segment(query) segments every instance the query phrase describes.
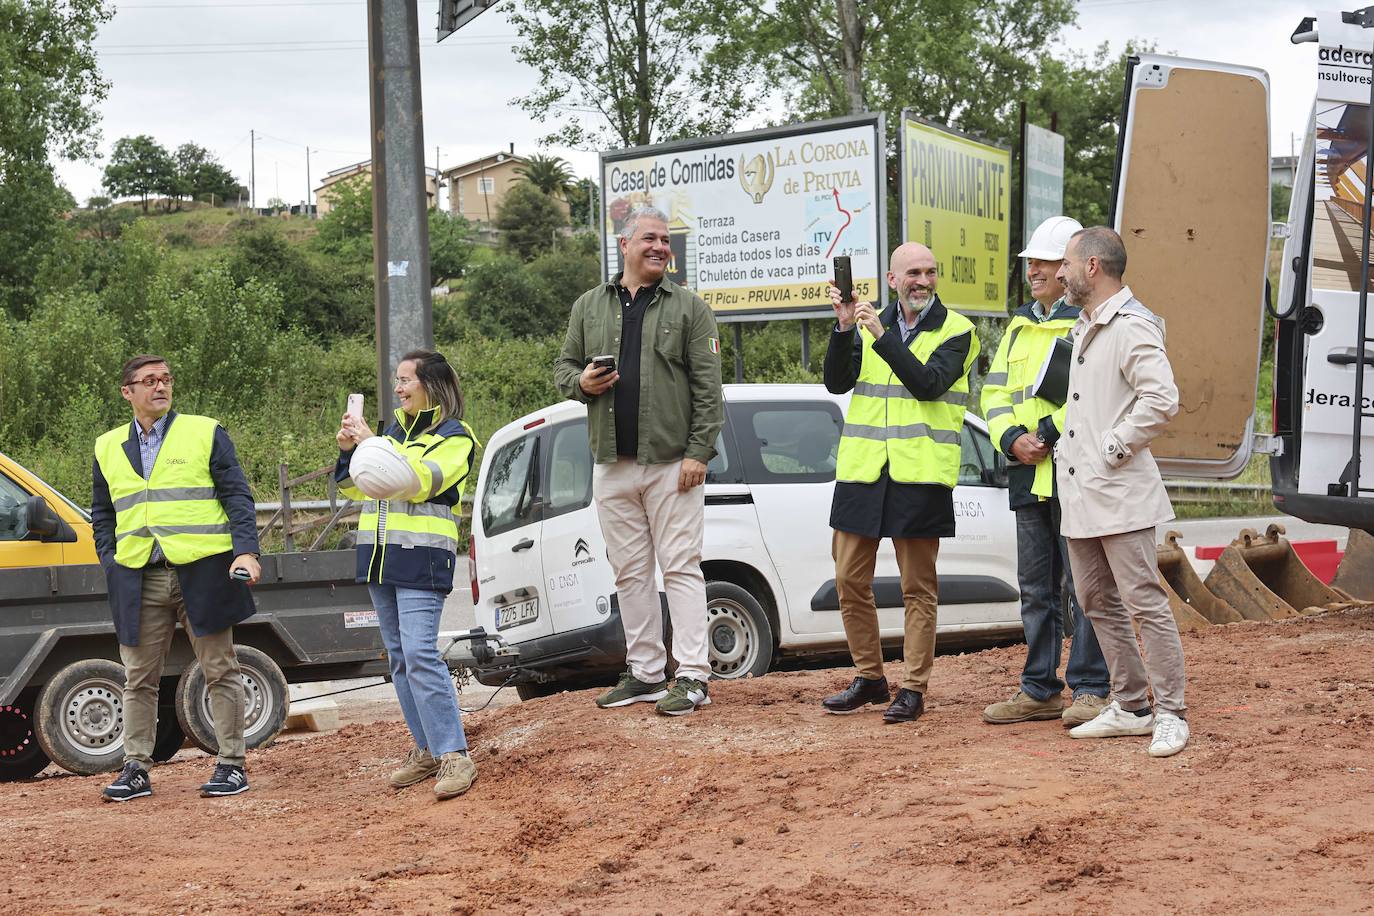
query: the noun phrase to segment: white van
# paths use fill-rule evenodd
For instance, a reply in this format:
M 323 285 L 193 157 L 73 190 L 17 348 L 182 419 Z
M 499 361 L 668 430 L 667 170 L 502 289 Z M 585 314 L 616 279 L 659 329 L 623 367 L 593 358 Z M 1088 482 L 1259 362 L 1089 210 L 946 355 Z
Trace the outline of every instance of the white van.
M 710 660 L 714 676 L 725 678 L 764 674 L 781 655 L 845 650 L 846 645 L 834 583 L 829 520 L 837 448 L 848 396 L 834 396 L 818 385 L 725 385 L 726 421 L 707 475 L 703 569 L 707 582 Z M 513 679 L 523 697 L 610 680 L 624 668 L 624 645 L 613 576 L 592 497 L 592 468 L 584 405 L 567 400 L 503 426 L 487 443 L 475 493 L 471 543 L 472 587 L 477 625 L 517 655 L 489 656 L 474 665 L 483 684 L 501 684 Z M 1021 626 L 1016 571 L 1015 521 L 1001 479 L 1005 476 L 982 421 L 970 415 L 965 424 L 960 480 L 954 494 L 958 536 L 942 541 L 939 557 L 938 638 L 1019 635 Z M 903 614 L 899 576 L 891 549 L 880 549 L 874 587 L 883 639 L 900 646 Z

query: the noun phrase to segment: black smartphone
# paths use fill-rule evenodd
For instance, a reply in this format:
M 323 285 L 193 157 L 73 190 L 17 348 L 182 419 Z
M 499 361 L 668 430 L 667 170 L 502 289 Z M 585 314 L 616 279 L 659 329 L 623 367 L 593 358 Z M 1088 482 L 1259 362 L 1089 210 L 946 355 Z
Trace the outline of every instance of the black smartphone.
M 833 257 L 834 283 L 841 295 L 842 301 L 848 302 L 853 300 L 853 281 L 850 257 L 841 255 Z
M 592 358 L 592 365 L 600 369 L 606 369 L 615 370 L 616 360 L 614 355 L 600 355 Z

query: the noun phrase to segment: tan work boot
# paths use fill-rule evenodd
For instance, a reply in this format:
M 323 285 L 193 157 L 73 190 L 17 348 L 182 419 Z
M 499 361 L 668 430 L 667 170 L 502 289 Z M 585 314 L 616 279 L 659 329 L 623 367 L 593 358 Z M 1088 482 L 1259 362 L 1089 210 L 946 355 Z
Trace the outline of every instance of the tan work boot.
M 983 721 L 992 724 L 1008 724 L 1027 721 L 1055 719 L 1060 717 L 1064 707 L 1062 700 L 1057 694 L 1043 701 L 1032 698 L 1023 691 L 1019 690 L 1010 700 L 989 705 L 983 712 Z
M 437 799 L 443 800 L 458 796 L 467 791 L 477 776 L 476 767 L 472 760 L 464 754 L 457 751 L 443 754 L 440 760 L 438 777 L 434 790 Z
M 390 776 L 390 785 L 396 789 L 401 789 L 415 784 L 435 774 L 440 768 L 440 762 L 433 757 L 428 750 L 417 747 L 413 747 L 402 762 L 402 766 Z
M 1089 694 L 1081 694 L 1075 698 L 1072 705 L 1064 709 L 1061 717 L 1064 727 L 1072 728 L 1090 721 L 1095 718 L 1108 704 L 1108 699 Z

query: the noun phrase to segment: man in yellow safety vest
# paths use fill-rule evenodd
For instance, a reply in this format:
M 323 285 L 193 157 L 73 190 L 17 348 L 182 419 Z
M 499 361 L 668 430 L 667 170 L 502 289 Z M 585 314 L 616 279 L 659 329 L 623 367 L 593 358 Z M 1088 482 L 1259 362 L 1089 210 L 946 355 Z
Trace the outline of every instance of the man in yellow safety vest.
M 254 501 L 227 433 L 211 418 L 178 414 L 171 410 L 172 375 L 165 358 L 144 354 L 125 362 L 120 391 L 133 408 L 134 421 L 101 435 L 94 446 L 92 521 L 97 549 L 105 574 L 126 683 L 123 697 L 125 762 L 119 778 L 102 792 L 106 801 L 125 801 L 152 794 L 149 776 L 156 734 L 160 680 L 177 623 L 181 623 L 205 675 L 218 750 L 214 774 L 199 790 L 205 798 L 238 794 L 249 789 L 244 768 L 245 700 L 230 628 L 256 612 L 247 584 L 261 576 Z
M 847 689 L 822 700 L 825 711 L 837 714 L 857 712 L 867 705 L 888 705 L 883 718 L 888 723 L 914 721 L 924 712 L 924 695 L 933 663 L 937 606 L 936 559 L 940 538 L 955 535 L 953 493 L 960 465 L 960 438 L 968 396 L 969 371 L 980 349 L 971 321 L 945 308 L 936 294 L 938 271 L 933 253 L 923 245 L 907 242 L 893 252 L 887 280 L 898 299 L 880 314 L 868 302 L 844 301 L 834 285 L 829 290 L 837 320 L 825 357 L 824 382 L 831 393 L 853 392 L 839 444 L 831 519 L 836 588 L 847 640 L 858 674 Z M 884 673 L 873 580 L 877 549 L 883 537 L 891 538 L 896 552 L 905 614 L 905 678 L 892 700 Z
M 987 706 L 982 716 L 991 725 L 1059 718 L 1067 728 L 1092 720 L 1106 706 L 1110 685 L 1107 665 L 1092 628 L 1074 594 L 1066 547 L 1060 533 L 1061 510 L 1054 483 L 1054 462 L 1051 452 L 1064 427 L 1064 404 L 1035 395 L 1039 373 L 1060 339 L 1066 339 L 1081 311 L 1064 300 L 1065 289 L 1056 277 L 1069 238 L 1083 227 L 1071 217 L 1055 216 L 1037 226 L 1022 254 L 1033 301 L 1017 309 L 1005 330 L 982 390 L 981 402 L 992 442 L 1008 459 L 1009 506 L 1016 514 L 1019 585 L 1027 654 L 1019 689 L 1010 699 Z M 1074 701 L 1066 709 L 1060 695 L 1066 683 L 1058 677 L 1064 632 L 1061 580 L 1066 580 L 1073 616 L 1073 639 L 1065 674 Z

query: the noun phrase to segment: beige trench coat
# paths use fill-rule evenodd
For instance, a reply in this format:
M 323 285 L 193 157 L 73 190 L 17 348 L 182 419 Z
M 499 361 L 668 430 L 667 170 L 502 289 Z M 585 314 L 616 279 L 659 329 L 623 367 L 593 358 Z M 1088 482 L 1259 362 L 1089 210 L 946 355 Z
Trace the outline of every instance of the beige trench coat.
M 1165 349 L 1164 321 L 1139 303 L 1127 286 L 1101 305 L 1091 320 L 1084 311 L 1071 332 L 1074 340 L 1064 430 L 1055 447 L 1056 478 L 1062 510 L 1061 533 L 1068 538 L 1100 537 L 1154 527 L 1175 517 L 1149 445 L 1178 410 L 1178 393 Z

